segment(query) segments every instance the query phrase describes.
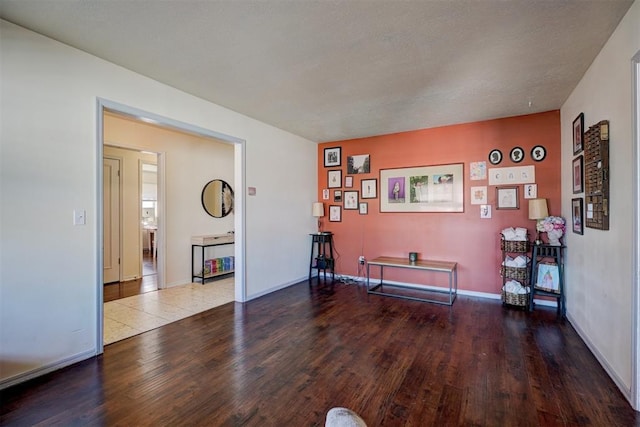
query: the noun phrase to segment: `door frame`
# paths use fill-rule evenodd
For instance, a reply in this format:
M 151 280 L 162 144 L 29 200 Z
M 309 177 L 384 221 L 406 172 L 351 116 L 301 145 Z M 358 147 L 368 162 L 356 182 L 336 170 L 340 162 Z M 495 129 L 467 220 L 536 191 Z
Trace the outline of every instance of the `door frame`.
M 632 57 L 632 105 L 632 140 L 634 161 L 633 174 L 633 192 L 636 201 L 633 207 L 633 233 L 635 237 L 633 245 L 633 287 L 632 352 L 631 359 L 632 367 L 631 390 L 631 404 L 636 411 L 640 411 L 640 50 Z
M 104 350 L 103 339 L 104 330 L 103 319 L 103 262 L 102 255 L 103 233 L 103 191 L 102 186 L 103 176 L 104 112 L 111 112 L 155 125 L 233 144 L 234 148 L 234 177 L 236 190 L 234 194 L 235 268 L 235 301 L 240 302 L 246 301 L 245 232 L 246 234 L 245 193 L 246 159 L 246 141 L 236 137 L 156 114 L 103 98 L 96 97 L 96 139 L 97 189 L 96 206 L 97 218 L 96 255 L 98 267 L 96 273 L 97 300 L 96 315 L 96 326 L 97 330 L 96 341 L 97 354 L 102 354 Z M 164 153 L 158 153 L 158 184 L 159 198 L 165 187 L 164 176 Z M 158 225 L 158 231 L 160 235 L 165 236 L 164 221 L 160 221 Z M 159 202 L 164 212 L 164 197 Z M 164 253 L 164 238 L 160 244 Z

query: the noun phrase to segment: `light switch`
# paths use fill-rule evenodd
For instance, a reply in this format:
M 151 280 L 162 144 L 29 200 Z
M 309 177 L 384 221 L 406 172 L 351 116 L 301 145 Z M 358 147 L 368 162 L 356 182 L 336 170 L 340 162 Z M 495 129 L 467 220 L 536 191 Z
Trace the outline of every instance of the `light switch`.
M 73 212 L 73 224 L 76 225 L 86 225 L 86 211 L 83 209 L 75 209 Z
M 252 196 L 256 195 L 256 187 L 248 187 L 248 195 Z

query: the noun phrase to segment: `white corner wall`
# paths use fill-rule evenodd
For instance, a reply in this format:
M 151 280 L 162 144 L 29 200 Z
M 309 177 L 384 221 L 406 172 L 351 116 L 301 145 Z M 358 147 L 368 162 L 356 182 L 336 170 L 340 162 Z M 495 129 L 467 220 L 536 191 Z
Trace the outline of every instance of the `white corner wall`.
M 633 243 L 631 238 L 633 227 L 633 181 L 634 161 L 632 137 L 633 131 L 632 110 L 632 58 L 640 48 L 640 2 L 635 2 L 565 103 L 561 108 L 562 144 L 562 211 L 565 218 L 571 219 L 571 198 L 585 196 L 572 194 L 572 161 L 573 157 L 572 122 L 583 111 L 586 128 L 606 118 L 610 123 L 610 231 L 603 231 L 584 227 L 584 236 L 568 232 L 566 239 L 567 250 L 565 267 L 567 310 L 570 321 L 625 395 L 630 399 L 632 382 L 633 276 Z
M 0 388 L 94 355 L 98 352 L 97 302 L 99 297 L 97 285 L 99 216 L 96 210 L 98 195 L 97 97 L 244 140 L 246 165 L 244 184 L 257 188 L 257 196 L 246 196 L 245 208 L 246 294 L 249 299 L 305 278 L 308 272 L 309 233 L 313 232 L 315 223 L 310 211 L 316 192 L 316 144 L 185 93 L 4 21 L 0 21 L 0 112 L 1 116 L 0 189 Z M 72 226 L 73 209 L 86 209 L 87 225 Z

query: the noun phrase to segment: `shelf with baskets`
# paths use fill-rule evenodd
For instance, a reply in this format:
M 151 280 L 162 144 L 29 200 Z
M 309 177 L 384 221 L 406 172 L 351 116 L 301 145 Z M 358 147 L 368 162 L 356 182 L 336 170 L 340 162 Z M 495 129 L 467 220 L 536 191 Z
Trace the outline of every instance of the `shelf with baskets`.
M 531 246 L 527 236 L 527 240 L 506 240 L 501 232 L 500 237 L 501 240 L 500 245 L 502 253 L 502 259 L 500 271 L 502 282 L 501 294 L 503 304 L 513 306 L 521 307 L 526 309 L 529 304 L 529 297 L 530 289 L 529 285 L 530 259 L 528 256 Z

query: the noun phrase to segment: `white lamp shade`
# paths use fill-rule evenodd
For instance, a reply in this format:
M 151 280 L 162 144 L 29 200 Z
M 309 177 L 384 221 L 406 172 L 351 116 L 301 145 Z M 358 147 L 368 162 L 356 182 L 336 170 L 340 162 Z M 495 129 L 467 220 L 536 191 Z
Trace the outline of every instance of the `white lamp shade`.
M 529 200 L 529 219 L 534 220 L 545 218 L 548 216 L 548 212 L 547 203 L 546 199 L 539 198 L 537 199 L 533 199 Z
M 324 204 L 321 202 L 314 202 L 312 208 L 312 215 L 315 217 L 322 217 L 325 215 L 324 212 Z

